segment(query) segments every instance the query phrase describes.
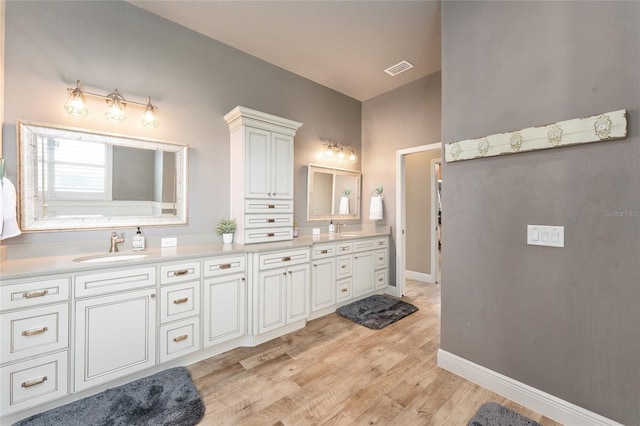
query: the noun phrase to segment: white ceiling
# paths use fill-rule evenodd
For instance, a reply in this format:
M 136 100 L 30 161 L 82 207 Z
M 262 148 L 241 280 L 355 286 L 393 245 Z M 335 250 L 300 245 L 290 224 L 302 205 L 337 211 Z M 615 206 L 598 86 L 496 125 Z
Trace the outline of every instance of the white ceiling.
M 333 1 L 300 0 L 294 1 L 252 1 L 130 0 L 132 4 L 299 75 L 361 101 L 366 100 L 440 70 L 440 1 L 415 0 L 411 1 L 381 0 Z M 394 77 L 389 76 L 383 70 L 403 60 L 410 62 L 415 67 Z

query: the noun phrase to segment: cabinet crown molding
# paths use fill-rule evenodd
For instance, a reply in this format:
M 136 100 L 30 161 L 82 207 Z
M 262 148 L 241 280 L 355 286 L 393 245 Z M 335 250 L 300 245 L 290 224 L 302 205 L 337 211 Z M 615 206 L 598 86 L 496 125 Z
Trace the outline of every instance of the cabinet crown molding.
M 237 106 L 223 117 L 232 131 L 241 126 L 256 126 L 270 130 L 274 130 L 268 128 L 271 126 L 277 126 L 278 131 L 283 132 L 286 128 L 290 133 L 290 135 L 295 135 L 296 131 L 303 125 L 303 123 L 277 116 L 241 106 Z

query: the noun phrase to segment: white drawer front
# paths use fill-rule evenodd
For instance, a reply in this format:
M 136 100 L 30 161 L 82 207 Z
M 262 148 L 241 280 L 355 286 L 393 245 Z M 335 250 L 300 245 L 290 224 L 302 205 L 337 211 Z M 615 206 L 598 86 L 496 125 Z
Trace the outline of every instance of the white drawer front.
M 312 254 L 312 259 L 318 259 L 335 256 L 336 252 L 336 246 L 332 244 L 323 244 L 321 245 L 316 245 L 312 246 L 311 250 Z
M 360 252 L 372 250 L 375 248 L 375 240 L 373 239 L 365 239 L 361 240 L 358 240 L 353 242 L 353 251 L 357 253 Z
M 341 302 L 350 299 L 352 294 L 352 281 L 351 277 L 346 279 L 342 279 L 337 282 L 337 293 L 336 298 L 337 302 Z
M 200 262 L 190 262 L 188 263 L 184 263 L 169 265 L 164 265 L 160 267 L 160 279 L 161 285 L 187 281 L 200 278 Z
M 293 200 L 275 200 L 253 199 L 246 199 L 245 202 L 245 213 L 293 213 Z
M 286 227 L 284 228 L 267 228 L 245 229 L 245 237 L 244 244 L 259 243 L 289 240 L 293 239 L 293 227 Z
M 337 255 L 350 254 L 353 252 L 353 245 L 352 241 L 347 243 L 341 243 L 337 244 L 337 250 L 336 248 Z
M 110 293 L 119 291 L 136 289 L 156 285 L 156 271 L 155 267 L 140 268 L 116 271 L 108 271 L 93 274 L 77 276 L 75 279 L 75 297 L 84 297 Z
M 387 287 L 388 277 L 388 272 L 385 268 L 385 270 L 382 270 L 376 271 L 375 276 L 375 289 L 379 289 Z
M 376 269 L 378 269 L 387 268 L 388 264 L 388 252 L 385 248 L 385 250 L 380 250 L 376 251 L 375 260 Z
M 57 353 L 0 368 L 1 410 L 3 415 L 10 414 L 14 412 L 36 406 L 64 396 L 68 394 L 68 351 Z
M 233 273 L 245 273 L 245 265 L 246 259 L 244 255 L 241 256 L 227 257 L 212 258 L 204 261 L 204 276 L 207 277 L 215 276 Z
M 200 300 L 200 281 L 193 282 L 164 287 L 160 288 L 161 298 L 161 323 L 165 323 L 171 321 L 199 314 Z
M 336 273 L 336 277 L 339 279 L 348 277 L 352 275 L 352 265 L 353 259 L 351 255 L 346 256 L 339 256 L 337 259 Z
M 381 238 L 377 238 L 375 241 L 375 248 L 379 249 L 380 248 L 387 248 L 388 246 L 388 237 L 383 237 Z
M 294 251 L 290 251 L 274 253 L 271 253 L 259 255 L 259 269 L 261 270 L 287 266 L 297 264 L 309 262 L 309 250 L 296 250 Z
M 16 360 L 68 347 L 69 307 L 67 303 L 19 311 L 0 315 L 0 320 L 2 331 L 3 344 L 0 350 L 0 359 L 2 363 Z
M 23 282 L 13 285 L 4 286 L 0 288 L 0 310 L 4 310 L 21 308 L 60 301 L 69 300 L 69 290 L 70 278 L 67 277 L 53 279 Z
M 245 215 L 245 228 L 260 228 L 283 227 L 293 227 L 293 214 L 254 214 L 250 215 Z
M 160 362 L 164 362 L 187 354 L 199 350 L 200 346 L 200 336 L 199 317 L 195 317 L 189 319 L 165 325 L 160 327 Z

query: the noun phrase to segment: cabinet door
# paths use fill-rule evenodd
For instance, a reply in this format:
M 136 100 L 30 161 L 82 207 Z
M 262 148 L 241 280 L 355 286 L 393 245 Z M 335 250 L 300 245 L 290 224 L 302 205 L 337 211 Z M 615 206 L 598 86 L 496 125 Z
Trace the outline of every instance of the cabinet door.
M 156 312 L 155 289 L 146 289 L 133 292 L 118 294 L 83 300 L 75 302 L 76 327 L 75 332 L 75 392 L 83 390 L 155 365 L 156 361 Z
M 354 282 L 353 293 L 354 297 L 360 296 L 372 292 L 374 289 L 374 252 L 366 252 L 358 253 L 353 256 L 354 262 L 354 270 L 353 274 Z
M 241 336 L 245 335 L 246 283 L 244 274 L 228 275 L 204 281 L 204 290 L 205 302 L 204 309 L 204 346 L 208 347 Z
M 289 267 L 287 271 L 287 323 L 291 323 L 297 321 L 308 318 L 309 312 L 309 307 L 310 269 L 308 264 Z
M 245 146 L 246 150 L 245 157 L 245 198 L 269 198 L 271 193 L 271 169 L 270 165 L 272 152 L 271 145 L 271 133 L 266 131 L 249 127 L 245 128 Z
M 270 164 L 272 168 L 271 172 L 272 178 L 271 193 L 271 197 L 276 198 L 280 198 L 293 199 L 293 174 L 294 160 L 293 155 L 294 151 L 293 147 L 294 141 L 293 137 L 276 133 L 272 133 L 272 160 Z
M 327 259 L 319 259 L 312 262 L 311 274 L 312 298 L 311 310 L 313 311 L 333 305 L 335 302 L 335 283 L 334 279 L 335 273 L 335 258 L 329 258 Z
M 287 273 L 286 268 L 279 268 L 277 269 L 264 271 L 259 274 L 258 293 L 258 313 L 257 321 L 258 333 L 261 333 L 278 328 L 286 324 L 285 310 Z

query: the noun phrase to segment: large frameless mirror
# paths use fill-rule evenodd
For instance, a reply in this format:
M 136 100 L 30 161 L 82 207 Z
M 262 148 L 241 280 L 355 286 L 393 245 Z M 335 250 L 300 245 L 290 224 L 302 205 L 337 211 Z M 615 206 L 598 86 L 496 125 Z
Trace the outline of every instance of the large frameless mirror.
M 188 146 L 183 145 L 84 130 L 25 122 L 18 122 L 19 213 L 21 229 L 25 232 L 71 230 L 144 226 L 163 226 L 182 225 L 187 223 L 187 176 Z
M 360 188 L 361 174 L 357 171 L 336 168 L 324 166 L 309 164 L 308 171 L 307 221 L 331 220 L 358 220 L 360 216 Z

